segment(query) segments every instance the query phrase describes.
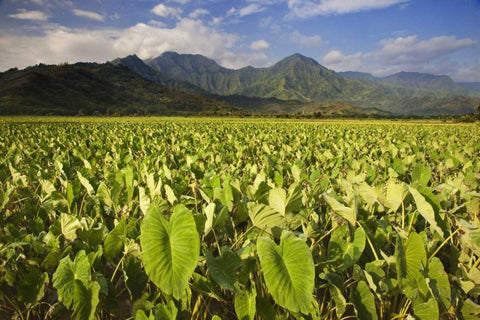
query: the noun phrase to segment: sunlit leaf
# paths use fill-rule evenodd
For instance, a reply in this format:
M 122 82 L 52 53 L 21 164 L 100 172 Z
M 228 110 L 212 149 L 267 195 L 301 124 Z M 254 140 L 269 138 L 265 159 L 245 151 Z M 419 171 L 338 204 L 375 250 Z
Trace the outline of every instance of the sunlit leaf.
M 195 222 L 192 214 L 187 208 L 182 205 L 178 205 L 173 208 L 173 213 L 168 221 L 163 217 L 161 211 L 152 205 L 141 225 L 141 234 L 140 238 L 142 249 L 144 266 L 147 274 L 152 282 L 159 287 L 162 291 L 179 299 L 183 296 L 189 280 L 196 266 L 199 255 L 199 236 L 197 232 Z

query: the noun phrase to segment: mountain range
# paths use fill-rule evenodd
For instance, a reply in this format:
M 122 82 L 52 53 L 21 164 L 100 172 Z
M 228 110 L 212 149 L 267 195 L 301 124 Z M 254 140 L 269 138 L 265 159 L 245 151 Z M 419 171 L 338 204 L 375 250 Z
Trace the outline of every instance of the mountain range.
M 293 100 L 305 103 L 317 102 L 343 102 L 362 108 L 374 108 L 396 114 L 450 114 L 475 112 L 480 95 L 456 84 L 447 76 L 402 72 L 385 78 L 379 78 L 364 73 L 369 79 L 361 79 L 327 69 L 313 59 L 297 54 L 292 55 L 267 68 L 248 67 L 236 70 L 225 68 L 219 65 L 215 61 L 200 55 L 180 54 L 173 52 L 166 52 L 156 58 L 144 62 L 167 77 L 188 82 L 207 91 L 221 95 L 229 95 L 233 94 L 252 97 L 275 98 L 287 101 Z
M 0 74 L 0 114 L 9 115 L 15 114 L 32 115 L 92 115 L 165 114 L 191 113 L 196 114 L 218 114 L 242 111 L 226 103 L 195 93 L 187 92 L 149 80 L 121 65 L 89 63 L 78 63 L 73 65 L 39 65 L 22 70 L 12 69 Z
M 105 64 L 91 63 L 53 66 L 39 65 L 22 70 L 12 69 L 0 74 L 0 114 L 11 114 L 198 114 L 291 113 L 311 113 L 349 115 L 354 116 L 363 115 L 413 114 L 420 115 L 459 114 L 475 112 L 480 102 L 480 92 L 476 83 L 455 83 L 450 77 L 419 73 L 403 72 L 381 78 L 367 73 L 353 72 L 335 72 L 324 67 L 313 59 L 297 54 L 290 56 L 267 68 L 247 67 L 235 70 L 222 67 L 213 60 L 200 55 L 166 52 L 156 58 L 143 61 L 135 55 L 119 58 Z

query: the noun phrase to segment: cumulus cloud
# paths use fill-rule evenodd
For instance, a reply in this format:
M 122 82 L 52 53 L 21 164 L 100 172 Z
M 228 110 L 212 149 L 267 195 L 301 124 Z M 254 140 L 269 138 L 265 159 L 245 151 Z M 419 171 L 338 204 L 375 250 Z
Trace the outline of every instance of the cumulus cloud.
M 240 16 L 245 16 L 261 12 L 265 10 L 266 8 L 262 6 L 255 3 L 253 3 L 249 5 L 238 10 L 239 17 Z
M 104 17 L 104 16 L 99 14 L 95 12 L 78 9 L 73 9 L 72 12 L 77 16 L 84 17 L 89 19 L 103 22 L 105 18 Z
M 269 43 L 264 40 L 259 40 L 257 41 L 253 41 L 250 46 L 251 49 L 254 50 L 261 50 L 269 48 Z
M 435 37 L 422 41 L 418 41 L 418 36 L 416 35 L 405 37 L 400 37 L 393 39 L 386 39 L 381 41 L 382 47 L 380 51 L 375 55 L 379 58 L 393 64 L 402 64 L 409 63 L 418 64 L 427 62 L 440 56 L 457 50 L 466 47 L 476 44 L 473 40 L 467 38 L 463 39 L 458 39 L 454 36 L 443 36 Z
M 290 10 L 291 10 L 290 15 L 296 16 L 302 18 L 306 18 L 319 15 L 343 14 L 368 10 L 385 8 L 396 4 L 408 2 L 410 0 L 288 0 L 287 3 Z
M 154 8 L 150 11 L 156 15 L 163 17 L 179 17 L 182 11 L 181 9 L 167 6 L 162 3 L 154 7 Z
M 49 17 L 46 13 L 42 12 L 43 11 L 31 10 L 31 11 L 23 9 L 19 9 L 17 13 L 8 15 L 8 17 L 16 19 L 28 20 L 47 21 Z
M 190 13 L 189 16 L 191 18 L 195 18 L 193 19 L 200 17 L 198 16 L 207 15 L 211 13 L 208 10 L 199 8 L 201 9 L 197 9 Z
M 368 57 L 368 54 L 364 54 L 360 52 L 354 54 L 348 55 L 343 54 L 340 50 L 332 50 L 323 57 L 322 62 L 324 64 L 328 67 L 336 71 L 346 71 L 355 70 L 353 71 L 362 70 L 364 59 Z
M 316 35 L 310 36 L 304 35 L 297 31 L 296 31 L 291 34 L 291 41 L 298 44 L 303 47 L 317 47 L 321 46 L 322 42 L 322 38 L 320 36 Z
M 233 7 L 229 9 L 226 14 L 227 17 L 235 14 L 237 11 L 234 7 Z
M 360 52 L 349 54 L 345 54 L 338 50 L 333 50 L 327 53 L 322 59 L 322 63 L 328 67 L 336 71 L 346 71 L 350 70 L 368 72 L 375 74 L 379 76 L 383 76 L 402 71 L 412 71 L 439 74 L 449 74 L 458 79 L 471 79 L 476 78 L 470 70 L 475 69 L 459 65 L 449 60 L 448 55 L 454 52 L 471 47 L 476 43 L 472 40 L 467 38 L 463 39 L 459 39 L 453 36 L 444 36 L 434 37 L 424 40 L 419 40 L 417 35 L 411 35 L 411 36 L 386 39 L 379 42 L 380 47 L 378 50 L 364 53 Z
M 43 35 L 26 36 L 4 33 L 0 34 L 0 70 L 4 70 L 14 67 L 22 68 L 39 63 L 56 64 L 67 61 L 72 62 L 83 61 L 102 62 L 135 53 L 142 59 L 153 58 L 166 51 L 175 51 L 181 53 L 201 54 L 214 59 L 224 66 L 234 68 L 243 67 L 250 64 L 257 65 L 263 65 L 266 61 L 266 57 L 262 52 L 254 53 L 243 52 L 239 43 L 241 39 L 238 35 L 224 32 L 199 20 L 184 18 L 177 22 L 174 27 L 168 28 L 153 21 L 149 24 L 140 23 L 125 29 L 101 29 L 97 30 L 79 29 L 73 29 L 55 25 L 44 26 Z

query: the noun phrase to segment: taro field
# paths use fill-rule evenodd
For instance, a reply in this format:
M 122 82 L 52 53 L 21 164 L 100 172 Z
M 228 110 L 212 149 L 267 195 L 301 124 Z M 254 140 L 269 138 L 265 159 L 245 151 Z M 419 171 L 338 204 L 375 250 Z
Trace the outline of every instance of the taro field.
M 60 119 L 38 123 L 4 120 L 0 124 L 0 319 L 216 319 L 479 319 L 480 311 L 480 126 L 405 122 L 316 122 L 218 119 L 125 119 Z

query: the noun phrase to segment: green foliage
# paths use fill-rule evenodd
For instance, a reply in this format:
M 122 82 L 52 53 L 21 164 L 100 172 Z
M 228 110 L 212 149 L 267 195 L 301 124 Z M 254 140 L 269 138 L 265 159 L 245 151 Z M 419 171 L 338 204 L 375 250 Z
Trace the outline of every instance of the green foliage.
M 221 256 L 216 258 L 209 253 L 207 253 L 206 258 L 207 262 L 207 266 L 211 276 L 216 283 L 221 287 L 229 289 L 235 292 L 235 274 L 237 269 L 241 267 L 242 262 L 236 253 L 232 252 L 228 247 L 223 247 L 221 251 Z
M 162 115 L 181 114 L 219 114 L 240 113 L 238 109 L 227 102 L 220 101 L 209 95 L 202 92 L 196 92 L 190 88 L 167 82 L 156 83 L 149 80 L 121 65 L 86 63 L 78 63 L 73 65 L 55 66 L 40 65 L 21 70 L 16 70 L 0 73 L 0 114 L 7 115 L 136 115 L 158 114 Z
M 343 319 L 347 318 L 374 319 L 477 319 L 479 314 L 480 280 L 480 184 L 479 129 L 475 124 L 423 126 L 415 123 L 367 122 L 315 122 L 218 119 L 201 120 L 171 118 L 77 119 L 18 118 L 3 122 L 0 128 L 0 213 L 0 319 L 232 319 Z
M 329 260 L 336 261 L 337 264 L 336 269 L 341 272 L 342 272 L 351 267 L 356 263 L 361 256 L 364 250 L 366 241 L 366 235 L 362 228 L 357 228 L 352 237 L 349 233 L 348 227 L 345 224 L 333 231 L 328 246 L 328 256 Z
M 99 297 L 100 285 L 96 282 L 91 282 L 87 288 L 81 280 L 75 279 L 74 284 L 74 303 L 73 308 L 72 319 L 79 320 L 91 320 L 95 319 L 95 314 L 96 308 L 99 302 Z
M 181 54 L 167 52 L 147 62 L 154 69 L 166 76 L 179 81 L 185 81 L 212 93 L 224 95 L 240 95 L 292 101 L 311 102 L 343 102 L 362 108 L 375 108 L 397 114 L 459 114 L 473 112 L 478 104 L 478 99 L 468 97 L 470 92 L 460 87 L 447 77 L 402 73 L 379 80 L 365 79 L 365 77 L 345 77 L 320 65 L 313 59 L 297 54 L 285 58 L 268 68 L 257 68 L 251 67 L 234 70 L 221 67 L 215 61 L 199 55 Z M 304 105 L 296 110 L 306 109 Z M 316 112 L 326 113 L 320 109 Z
M 195 222 L 191 213 L 184 205 L 178 205 L 173 208 L 173 212 L 168 222 L 163 216 L 159 208 L 151 206 L 141 226 L 141 235 L 142 257 L 146 272 L 149 277 L 165 294 L 172 295 L 177 299 L 182 298 L 185 294 L 185 290 L 189 280 L 197 264 L 199 253 L 199 236 L 196 229 Z
M 359 319 L 374 320 L 378 319 L 376 312 L 374 297 L 370 291 L 368 286 L 366 282 L 360 281 L 354 288 L 352 291 L 352 300 L 355 307 L 356 313 Z
M 237 317 L 241 320 L 254 320 L 256 312 L 256 292 L 255 288 L 251 288 L 244 292 L 235 296 L 234 306 Z
M 280 244 L 278 247 L 271 239 L 266 237 L 262 237 L 258 239 L 257 248 L 266 284 L 276 303 L 288 309 L 293 312 L 301 312 L 305 314 L 309 313 L 314 283 L 314 267 L 312 257 L 310 251 L 303 240 L 296 238 L 294 234 L 285 230 L 281 237 Z
M 84 286 L 90 285 L 91 275 L 90 266 L 85 251 L 81 250 L 75 256 L 74 262 L 68 256 L 62 259 L 57 269 L 53 275 L 53 285 L 57 290 L 59 300 L 68 308 L 73 308 L 75 301 L 75 282 L 78 281 L 82 282 Z

